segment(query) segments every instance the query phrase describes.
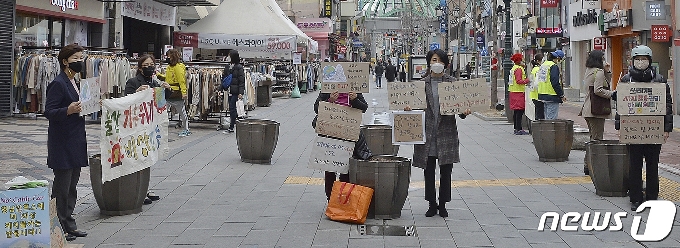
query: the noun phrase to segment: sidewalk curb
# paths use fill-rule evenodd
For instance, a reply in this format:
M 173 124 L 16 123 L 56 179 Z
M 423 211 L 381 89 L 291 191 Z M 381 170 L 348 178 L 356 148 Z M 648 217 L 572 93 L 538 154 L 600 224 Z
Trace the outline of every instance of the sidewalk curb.
M 478 112 L 474 112 L 473 115 L 485 121 L 507 121 L 507 118 L 505 117 L 490 117 Z

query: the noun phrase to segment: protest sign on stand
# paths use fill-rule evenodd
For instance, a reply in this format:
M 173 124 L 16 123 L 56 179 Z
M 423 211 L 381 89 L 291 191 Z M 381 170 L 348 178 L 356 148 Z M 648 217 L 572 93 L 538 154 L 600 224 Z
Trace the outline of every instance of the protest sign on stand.
M 427 107 L 425 91 L 425 81 L 414 81 L 410 82 L 388 82 L 388 94 L 389 110 L 403 110 L 405 106 L 409 106 L 413 109 L 426 109 Z
M 402 144 L 406 145 L 413 144 L 425 144 L 426 139 L 425 130 L 425 113 L 421 110 L 416 111 L 394 111 L 392 114 L 392 121 L 393 125 L 392 132 L 392 136 L 393 144 Z
M 362 120 L 363 112 L 359 109 L 354 108 L 347 106 L 321 101 L 318 107 L 318 115 L 317 120 L 316 133 L 345 140 L 355 141 L 359 139 L 360 127 Z
M 79 101 L 81 102 L 81 106 L 82 110 L 79 115 L 83 116 L 97 112 L 101 110 L 101 104 L 100 102 L 101 98 L 101 94 L 100 90 L 101 86 L 100 82 L 99 77 L 94 78 L 80 79 L 80 90 Z
M 478 79 L 450 82 L 445 82 L 439 83 L 438 88 L 440 111 L 441 115 L 453 115 L 463 113 L 467 108 L 474 112 L 487 111 L 490 107 L 490 90 L 484 78 L 478 78 Z
M 347 93 L 351 91 L 358 93 L 369 93 L 369 62 L 325 62 L 321 64 L 321 74 L 320 78 L 321 82 L 321 93 L 330 93 L 337 91 L 340 93 Z
M 354 142 L 319 136 L 314 141 L 309 161 L 308 168 L 326 171 L 338 172 L 344 174 L 348 173 L 349 167 L 349 159 L 352 155 L 354 150 Z

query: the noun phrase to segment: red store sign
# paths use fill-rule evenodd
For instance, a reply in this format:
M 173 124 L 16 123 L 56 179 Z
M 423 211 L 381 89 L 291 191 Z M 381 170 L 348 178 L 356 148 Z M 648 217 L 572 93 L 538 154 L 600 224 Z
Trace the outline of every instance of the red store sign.
M 606 37 L 597 37 L 593 38 L 593 49 L 596 50 L 606 50 Z
M 541 0 L 540 5 L 541 8 L 557 8 L 559 4 L 559 0 Z
M 185 47 L 192 47 L 197 48 L 199 42 L 198 33 L 183 33 L 175 32 L 174 35 L 173 40 L 173 44 L 174 46 Z
M 665 42 L 670 41 L 671 32 L 669 26 L 667 25 L 651 25 L 651 36 L 652 34 L 651 40 L 654 42 Z

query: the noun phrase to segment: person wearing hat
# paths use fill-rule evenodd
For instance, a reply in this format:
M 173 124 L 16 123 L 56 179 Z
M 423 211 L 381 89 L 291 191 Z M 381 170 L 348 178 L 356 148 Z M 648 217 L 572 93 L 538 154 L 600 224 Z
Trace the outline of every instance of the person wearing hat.
M 510 100 L 510 107 L 513 111 L 514 135 L 527 135 L 528 133 L 522 129 L 522 122 L 525 111 L 525 90 L 526 84 L 530 82 L 522 65 L 523 55 L 518 53 L 511 56 L 511 60 L 514 64 L 510 71 L 509 85 L 508 88 Z
M 631 209 L 635 212 L 642 202 L 649 200 L 657 200 L 659 192 L 659 187 L 658 166 L 661 149 L 661 144 L 629 144 L 629 197 L 632 205 Z M 666 79 L 661 75 L 656 72 L 656 68 L 651 66 L 652 60 L 652 50 L 648 47 L 640 44 L 631 50 L 631 57 L 633 66 L 629 67 L 628 73 L 621 78 L 620 82 L 653 83 L 664 83 L 666 86 L 666 113 L 664 117 L 664 138 L 666 141 L 673 129 L 672 102 L 672 97 L 669 86 Z M 646 197 L 643 193 L 642 184 L 642 176 L 643 158 L 646 163 Z M 615 129 L 620 130 L 620 118 L 618 114 L 616 116 Z M 612 95 L 612 99 L 616 100 L 616 91 Z
M 559 64 L 564 57 L 564 52 L 560 50 L 557 50 L 548 54 L 548 59 L 541 66 L 537 75 L 539 100 L 544 102 L 544 116 L 546 120 L 552 120 L 557 119 L 558 116 L 559 104 L 567 100 L 564 94 L 563 86 L 560 80 L 560 70 L 557 64 Z

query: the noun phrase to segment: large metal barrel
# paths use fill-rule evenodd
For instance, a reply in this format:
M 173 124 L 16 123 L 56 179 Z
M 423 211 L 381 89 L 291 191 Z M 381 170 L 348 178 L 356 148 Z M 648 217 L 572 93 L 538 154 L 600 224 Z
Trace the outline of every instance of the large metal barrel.
M 408 189 L 410 181 L 411 163 L 410 159 L 388 155 L 377 155 L 368 160 L 358 160 L 350 157 L 349 172 L 350 182 L 356 184 L 372 188 L 374 189 L 374 194 L 369 209 L 367 217 L 377 219 L 394 219 L 399 218 L 408 194 Z
M 244 119 L 236 123 L 236 134 L 238 150 L 242 161 L 248 163 L 271 164 L 271 159 L 277 144 L 279 133 L 279 123 L 271 120 L 253 119 Z
M 89 160 L 90 166 L 90 178 L 95 199 L 100 209 L 101 214 L 115 216 L 133 214 L 141 212 L 143 203 L 147 193 L 150 179 L 150 168 L 145 169 L 104 183 L 102 181 L 102 168 L 100 154 L 92 156 Z
M 586 158 L 590 171 L 590 175 L 595 187 L 597 195 L 610 197 L 615 196 L 623 197 L 627 195 L 628 188 L 629 168 L 629 153 L 627 145 L 621 143 L 617 140 L 600 140 L 589 142 L 586 147 L 587 151 Z
M 560 162 L 567 161 L 571 150 L 574 132 L 573 125 L 573 121 L 569 120 L 540 120 L 532 122 L 532 133 L 533 143 L 538 154 L 540 162 Z
M 371 151 L 373 155 L 397 155 L 399 149 L 399 145 L 393 145 L 392 136 L 392 127 L 389 125 L 365 125 L 361 127 L 365 136 L 368 146 Z

